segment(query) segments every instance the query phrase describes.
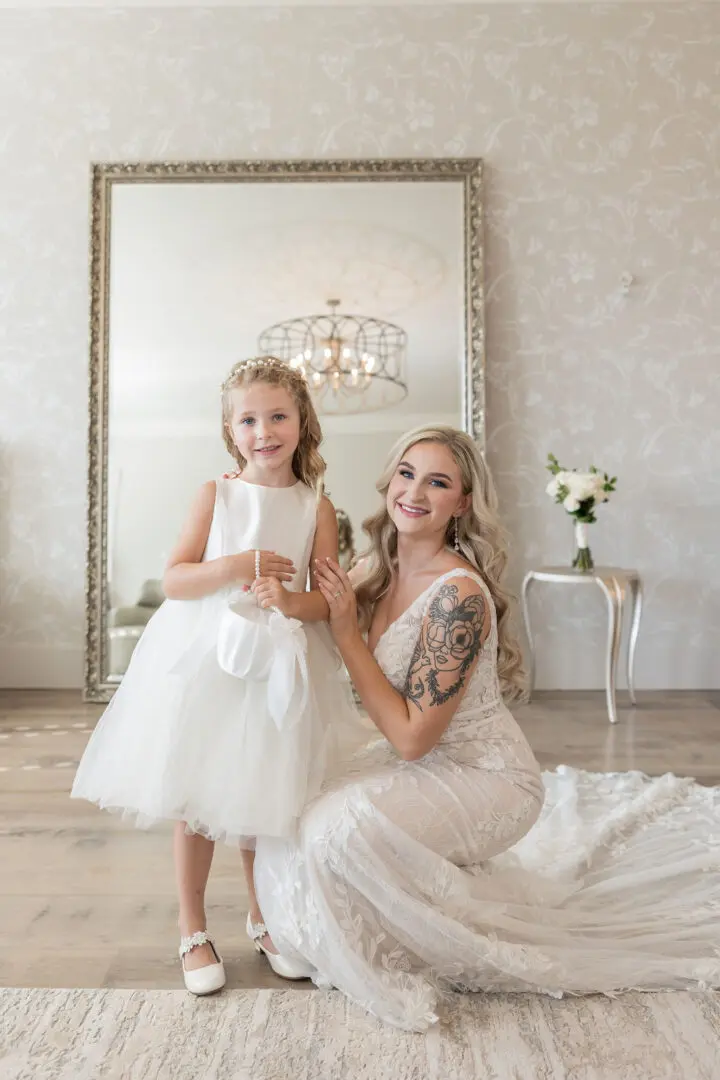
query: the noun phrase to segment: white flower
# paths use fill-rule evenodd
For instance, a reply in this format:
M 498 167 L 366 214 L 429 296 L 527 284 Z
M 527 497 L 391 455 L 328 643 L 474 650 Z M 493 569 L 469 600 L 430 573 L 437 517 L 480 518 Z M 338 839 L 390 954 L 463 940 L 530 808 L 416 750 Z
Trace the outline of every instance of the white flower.
M 565 485 L 573 495 L 579 499 L 583 498 L 587 490 L 587 482 L 584 474 L 574 472 L 567 474 Z
M 604 476 L 598 473 L 587 474 L 588 480 L 588 497 L 592 497 L 597 501 L 606 502 L 608 497 L 607 494 L 603 489 L 605 483 Z
M 546 486 L 546 494 L 562 504 L 568 513 L 574 514 L 582 507 L 585 512 L 590 512 L 596 504 L 608 502 L 609 493 L 604 490 L 606 482 L 605 475 L 596 471 L 560 470 L 552 478 Z
M 574 472 L 567 474 L 568 478 L 565 483 L 570 492 L 577 500 L 582 501 L 595 497 L 598 490 L 597 475 L 592 473 L 586 473 Z

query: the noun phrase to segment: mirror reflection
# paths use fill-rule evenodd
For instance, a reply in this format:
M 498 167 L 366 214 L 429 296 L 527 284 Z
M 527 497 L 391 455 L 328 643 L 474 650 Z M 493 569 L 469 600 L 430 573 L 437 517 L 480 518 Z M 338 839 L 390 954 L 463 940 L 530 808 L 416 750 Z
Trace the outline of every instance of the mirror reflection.
M 108 313 L 107 630 L 105 677 L 112 683 L 121 679 L 144 626 L 163 599 L 161 581 L 166 559 L 197 487 L 233 467 L 221 438 L 220 385 L 235 361 L 268 352 L 305 371 L 323 425 L 327 490 L 338 511 L 342 561 L 347 566 L 364 545 L 362 522 L 377 506 L 376 482 L 393 441 L 415 425 L 439 422 L 462 426 L 465 361 L 464 201 L 462 185 L 443 182 L 244 183 L 176 182 L 114 185 L 111 204 Z

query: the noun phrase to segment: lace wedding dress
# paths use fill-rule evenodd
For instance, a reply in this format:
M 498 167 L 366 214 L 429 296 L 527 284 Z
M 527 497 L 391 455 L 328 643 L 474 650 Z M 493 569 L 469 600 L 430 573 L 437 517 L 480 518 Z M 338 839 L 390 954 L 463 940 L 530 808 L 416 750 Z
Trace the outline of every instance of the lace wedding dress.
M 316 984 L 335 987 L 376 1016 L 403 1029 L 424 1030 L 437 1020 L 438 999 L 451 991 L 530 991 L 553 995 L 720 986 L 720 792 L 668 774 L 654 780 L 637 773 L 591 774 L 564 767 L 541 775 L 523 735 L 501 700 L 495 666 L 497 631 L 494 613 L 491 632 L 461 706 L 437 747 L 418 762 L 401 762 L 385 739 L 370 748 L 305 811 L 296 841 L 259 840 L 255 869 L 258 896 L 269 930 L 282 953 L 307 959 L 317 968 Z M 376 658 L 391 683 L 401 691 L 426 609 L 437 587 L 463 570 L 443 576 L 388 629 L 376 647 Z

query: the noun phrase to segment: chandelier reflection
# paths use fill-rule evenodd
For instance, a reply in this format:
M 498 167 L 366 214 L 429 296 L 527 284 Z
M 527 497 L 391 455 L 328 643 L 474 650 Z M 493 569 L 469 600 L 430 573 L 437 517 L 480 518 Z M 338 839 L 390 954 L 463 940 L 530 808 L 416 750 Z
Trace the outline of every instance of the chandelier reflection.
M 259 350 L 266 355 L 273 355 L 302 371 L 312 392 L 318 411 L 326 415 L 371 412 L 391 407 L 405 398 L 408 392 L 404 376 L 407 336 L 404 330 L 398 326 L 377 318 L 339 313 L 340 300 L 328 300 L 329 313 L 296 318 L 275 324 L 263 331 L 258 340 Z

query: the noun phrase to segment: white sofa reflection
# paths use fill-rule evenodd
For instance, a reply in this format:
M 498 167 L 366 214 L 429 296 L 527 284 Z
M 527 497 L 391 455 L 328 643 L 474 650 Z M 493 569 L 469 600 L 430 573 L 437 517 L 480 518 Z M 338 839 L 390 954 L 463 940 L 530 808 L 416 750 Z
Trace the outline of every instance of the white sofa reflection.
M 142 585 L 139 597 L 135 604 L 111 609 L 108 618 L 109 658 L 109 679 L 114 680 L 121 678 L 126 672 L 135 647 L 151 617 L 165 599 L 161 581 L 154 579 L 147 579 Z

